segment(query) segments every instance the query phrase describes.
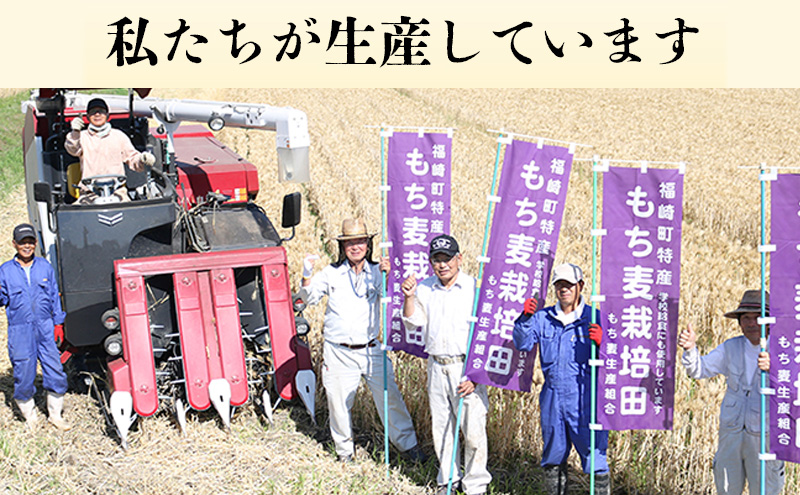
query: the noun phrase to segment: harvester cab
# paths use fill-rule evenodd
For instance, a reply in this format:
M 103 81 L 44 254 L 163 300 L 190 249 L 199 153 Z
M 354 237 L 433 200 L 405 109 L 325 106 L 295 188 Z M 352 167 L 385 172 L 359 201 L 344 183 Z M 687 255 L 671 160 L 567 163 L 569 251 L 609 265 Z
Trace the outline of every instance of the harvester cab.
M 285 240 L 255 200 L 260 188 L 256 167 L 219 141 L 204 125 L 180 125 L 184 122 L 204 122 L 215 132 L 226 126 L 276 131 L 280 181 L 308 181 L 308 128 L 305 114 L 299 110 L 254 104 L 183 100 L 163 100 L 143 97 L 83 94 L 72 91 L 42 89 L 22 104 L 25 115 L 23 146 L 29 217 L 40 235 L 39 250 L 55 267 L 66 317 L 62 360 L 101 356 L 105 367 L 109 413 L 125 446 L 129 429 L 138 416 L 150 416 L 163 409 L 172 410 L 183 429 L 187 411 L 215 408 L 227 428 L 233 407 L 244 405 L 255 393 L 270 421 L 275 403 L 299 397 L 314 419 L 315 378 L 305 336 L 309 327 L 290 289 L 284 241 L 291 239 L 300 220 L 300 193 L 285 196 L 281 227 L 293 230 Z M 81 177 L 81 161 L 65 152 L 64 143 L 72 119 L 82 119 L 88 100 L 101 96 L 110 107 L 109 122 L 128 136 L 136 149 L 154 154 L 156 163 L 143 173 L 127 169 L 124 176 Z M 92 204 L 80 204 L 81 184 L 97 196 Z M 150 130 L 148 118 L 156 119 L 157 129 Z

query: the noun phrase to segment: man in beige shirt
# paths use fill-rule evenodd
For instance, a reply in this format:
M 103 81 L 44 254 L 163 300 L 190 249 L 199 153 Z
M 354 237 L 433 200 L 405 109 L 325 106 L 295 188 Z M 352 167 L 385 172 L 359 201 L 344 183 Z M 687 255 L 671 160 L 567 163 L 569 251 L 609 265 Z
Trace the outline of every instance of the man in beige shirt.
M 124 163 L 136 171 L 143 171 L 146 166 L 152 166 L 155 162 L 155 157 L 149 152 L 139 152 L 133 146 L 130 140 L 122 131 L 112 128 L 108 120 L 109 108 L 102 98 L 94 98 L 87 104 L 87 115 L 89 122 L 89 128 L 82 131 L 83 119 L 76 116 L 71 122 L 72 131 L 66 137 L 65 148 L 70 155 L 80 158 L 82 179 L 108 175 L 125 175 Z M 96 197 L 86 185 L 79 184 L 81 193 L 80 204 L 92 203 Z M 125 188 L 120 188 L 114 193 L 123 201 L 129 201 Z

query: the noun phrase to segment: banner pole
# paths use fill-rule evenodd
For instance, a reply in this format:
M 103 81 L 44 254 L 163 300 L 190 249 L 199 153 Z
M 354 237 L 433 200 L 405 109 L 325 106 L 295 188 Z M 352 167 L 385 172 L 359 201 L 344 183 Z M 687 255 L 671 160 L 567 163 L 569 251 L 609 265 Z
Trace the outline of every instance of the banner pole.
M 382 317 L 383 369 L 383 395 L 384 458 L 387 478 L 390 474 L 389 461 L 389 449 L 388 426 L 389 417 L 388 408 L 388 359 L 386 347 L 388 342 L 387 337 L 387 328 L 389 323 L 387 296 L 388 272 L 383 273 L 382 297 L 381 301 L 383 306 Z M 385 245 L 387 234 L 387 226 L 386 222 L 387 216 L 387 195 L 386 186 L 387 182 L 385 148 L 385 138 L 383 134 L 383 126 L 380 130 L 381 150 L 381 183 L 383 187 L 381 189 L 382 202 L 381 223 L 381 257 L 386 256 L 388 251 Z
M 596 318 L 596 305 L 595 298 L 597 294 L 596 290 L 597 270 L 597 235 L 592 235 L 592 279 L 591 302 L 591 324 L 597 323 Z M 596 233 L 597 227 L 597 213 L 598 203 L 597 199 L 598 191 L 598 173 L 597 168 L 599 156 L 594 155 L 593 160 L 593 201 L 592 224 L 592 231 Z M 590 495 L 595 493 L 595 467 L 596 433 L 594 428 L 590 428 Z M 596 412 L 597 372 L 595 366 L 591 366 L 591 386 L 590 425 L 596 424 Z M 596 343 L 592 341 L 591 354 L 592 361 L 597 360 L 597 355 L 598 347 Z
M 766 397 L 763 392 L 766 387 L 766 371 L 760 370 L 760 386 L 761 390 L 760 399 L 760 422 L 761 426 L 760 433 L 760 495 L 765 495 L 765 472 L 766 436 L 765 432 L 766 406 Z M 764 249 L 760 249 L 761 277 L 761 336 L 760 340 L 761 348 L 761 352 L 767 352 L 766 345 L 766 324 L 764 321 L 766 314 L 765 308 L 766 304 L 766 286 L 765 282 L 766 266 L 766 253 Z M 762 247 L 766 245 L 765 199 L 766 191 L 766 182 L 764 178 L 765 171 L 763 162 L 759 173 L 760 185 L 760 191 L 761 207 L 760 211 L 761 243 Z
M 458 444 L 463 407 L 464 398 L 460 396 L 458 404 L 456 425 L 447 486 L 447 495 L 451 495 L 458 448 Z M 481 257 L 485 257 L 486 253 L 493 208 L 493 203 L 489 202 L 485 224 L 481 253 Z M 500 154 L 502 149 L 503 139 L 501 134 L 498 139 L 492 182 L 490 191 L 490 195 L 494 195 L 496 191 L 497 175 L 499 164 Z M 483 273 L 483 261 L 479 265 L 479 272 L 476 281 L 472 312 L 471 316 L 475 316 L 477 312 L 479 289 L 481 284 Z M 475 327 L 474 317 L 470 324 L 470 328 L 467 345 L 467 350 L 462 373 L 462 377 L 466 375 L 468 359 Z

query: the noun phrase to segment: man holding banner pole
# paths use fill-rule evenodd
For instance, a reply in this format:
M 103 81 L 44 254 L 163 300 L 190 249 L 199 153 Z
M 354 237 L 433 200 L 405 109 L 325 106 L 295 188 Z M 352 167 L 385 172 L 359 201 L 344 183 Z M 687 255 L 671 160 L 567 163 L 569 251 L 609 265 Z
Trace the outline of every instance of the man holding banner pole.
M 410 460 L 423 463 L 425 456 L 418 444 L 411 418 L 395 381 L 391 361 L 387 361 L 388 418 L 384 418 L 384 361 L 379 340 L 380 300 L 383 281 L 381 273 L 389 270 L 389 258 L 382 258 L 378 264 L 372 261 L 372 240 L 375 234 L 368 233 L 364 219 L 344 219 L 341 235 L 337 237 L 339 248 L 339 259 L 312 277 L 315 255 L 307 255 L 304 261 L 302 285 L 308 293 L 308 304 L 316 304 L 327 294 L 328 302 L 324 320 L 323 369 L 322 377 L 329 409 L 331 434 L 339 460 L 343 462 L 352 462 L 354 453 L 351 419 L 351 411 L 362 376 L 369 387 L 381 418 L 389 433 L 390 441 Z
M 760 400 L 758 370 L 770 371 L 770 358 L 768 352 L 760 352 L 761 325 L 757 322 L 761 312 L 761 290 L 746 290 L 737 309 L 724 314 L 728 318 L 737 319 L 743 335 L 729 339 L 703 357 L 696 346 L 697 335 L 690 326 L 680 333 L 678 344 L 684 349 L 682 362 L 691 378 L 700 379 L 722 374 L 727 377 L 727 389 L 721 405 L 719 442 L 713 465 L 714 477 L 718 495 L 739 495 L 743 493 L 745 478 L 751 495 L 760 494 Z M 784 461 L 770 460 L 765 463 L 765 495 L 776 495 L 782 490 L 784 483 Z M 769 313 L 769 294 L 764 308 Z
M 526 299 L 522 314 L 515 322 L 513 332 L 514 346 L 521 351 L 533 351 L 538 344 L 542 370 L 545 380 L 540 397 L 542 435 L 544 444 L 541 464 L 544 469 L 545 492 L 549 494 L 562 495 L 567 494 L 567 460 L 573 444 L 579 455 L 584 472 L 590 473 L 590 458 L 593 453 L 595 460 L 595 495 L 610 495 L 610 483 L 607 455 L 608 431 L 596 431 L 596 450 L 591 453 L 590 442 L 591 375 L 589 362 L 592 342 L 600 345 L 603 334 L 601 325 L 591 323 L 592 307 L 585 304 L 581 294 L 584 285 L 582 268 L 570 263 L 564 263 L 554 268 L 552 277 L 558 304 L 537 311 L 537 299 Z M 595 321 L 601 321 L 599 313 L 595 313 Z
M 435 274 L 418 283 L 414 274 L 404 280 L 401 287 L 404 296 L 403 323 L 410 330 L 424 328 L 425 351 L 428 355 L 428 389 L 434 446 L 439 463 L 437 495 L 446 494 L 450 473 L 453 447 L 457 433 L 456 427 L 459 399 L 463 399 L 463 418 L 461 429 L 464 436 L 464 476 L 458 466 L 452 476 L 454 488 L 460 483 L 462 490 L 468 495 L 480 495 L 485 493 L 492 478 L 486 467 L 488 454 L 486 431 L 486 418 L 488 410 L 488 394 L 486 386 L 472 382 L 464 377 L 464 362 L 466 357 L 475 292 L 475 279 L 459 270 L 462 259 L 457 241 L 449 235 L 440 235 L 431 240 L 429 259 Z

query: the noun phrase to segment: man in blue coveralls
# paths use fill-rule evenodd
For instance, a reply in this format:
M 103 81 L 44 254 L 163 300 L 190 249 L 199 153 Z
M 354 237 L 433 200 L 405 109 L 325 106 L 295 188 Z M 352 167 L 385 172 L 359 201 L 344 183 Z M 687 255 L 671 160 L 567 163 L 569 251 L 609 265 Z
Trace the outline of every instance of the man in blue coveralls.
M 537 299 L 526 299 L 522 315 L 516 320 L 513 332 L 513 342 L 519 351 L 534 351 L 539 344 L 541 365 L 545 380 L 540 396 L 541 424 L 544 447 L 541 464 L 544 469 L 545 492 L 549 494 L 565 495 L 567 491 L 567 460 L 573 444 L 580 457 L 584 472 L 590 473 L 591 374 L 589 364 L 592 340 L 599 346 L 602 338 L 602 327 L 591 323 L 591 306 L 587 306 L 580 295 L 584 285 L 582 270 L 576 265 L 566 263 L 556 267 L 553 272 L 553 282 L 558 304 L 537 311 Z M 608 436 L 607 431 L 597 431 L 595 450 L 595 495 L 610 495 L 609 473 L 606 455 Z M 601 317 L 597 312 L 595 322 Z
M 0 265 L 0 306 L 5 306 L 8 323 L 8 349 L 14 377 L 14 398 L 28 426 L 32 428 L 36 424 L 37 418 L 34 400 L 37 357 L 41 364 L 43 375 L 43 385 L 47 392 L 48 420 L 58 428 L 67 430 L 71 427 L 62 419 L 63 398 L 67 388 L 67 379 L 62 367 L 59 352 L 54 339 L 54 325 L 61 326 L 65 318 L 61 305 L 53 268 L 46 259 L 34 257 L 37 235 L 31 224 L 20 224 L 13 231 L 13 245 L 17 252 L 15 258 Z

